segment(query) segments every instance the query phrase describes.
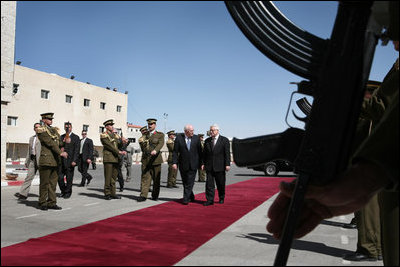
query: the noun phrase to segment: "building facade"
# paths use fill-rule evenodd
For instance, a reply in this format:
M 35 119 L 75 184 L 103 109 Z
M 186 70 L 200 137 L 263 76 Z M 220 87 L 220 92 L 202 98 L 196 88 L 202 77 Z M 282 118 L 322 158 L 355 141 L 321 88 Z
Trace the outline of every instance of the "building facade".
M 102 151 L 100 139 L 100 133 L 104 131 L 103 122 L 109 119 L 114 119 L 114 127 L 123 132 L 126 128 L 128 98 L 127 94 L 81 82 L 68 78 L 62 77 L 56 74 L 52 74 L 32 69 L 19 65 L 15 65 L 14 74 L 14 83 L 19 85 L 18 92 L 12 95 L 8 108 L 6 123 L 7 123 L 7 134 L 5 140 L 7 144 L 7 158 L 14 160 L 21 158 L 25 158 L 29 137 L 33 135 L 33 123 L 41 121 L 40 113 L 54 112 L 53 126 L 60 128 L 60 134 L 64 133 L 63 127 L 64 123 L 68 121 L 72 123 L 74 133 L 81 137 L 81 132 L 84 128 L 98 150 Z
M 1 95 L 1 160 L 1 179 L 5 178 L 6 174 L 6 136 L 8 135 L 7 130 L 7 121 L 9 105 L 12 100 L 12 96 L 14 88 L 14 62 L 15 40 L 16 10 L 17 1 L 1 1 Z

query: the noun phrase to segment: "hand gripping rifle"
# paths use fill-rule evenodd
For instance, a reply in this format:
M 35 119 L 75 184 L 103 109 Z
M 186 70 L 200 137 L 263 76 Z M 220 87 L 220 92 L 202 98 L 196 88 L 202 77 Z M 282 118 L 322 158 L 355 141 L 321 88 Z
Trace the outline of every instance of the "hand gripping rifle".
M 338 11 L 330 39 L 324 40 L 299 28 L 291 22 L 269 1 L 226 1 L 226 6 L 237 25 L 249 40 L 266 56 L 282 67 L 306 79 L 298 84 L 298 92 L 313 97 L 313 103 L 306 120 L 305 131 L 291 127 L 282 133 L 244 139 L 233 139 L 232 148 L 235 161 L 238 166 L 249 166 L 263 163 L 279 157 L 294 160 L 294 164 L 297 181 L 284 226 L 283 233 L 274 264 L 276 266 L 282 266 L 286 264 L 292 241 L 297 218 L 300 214 L 308 184 L 323 185 L 333 181 L 337 175 L 345 170 L 348 164 L 354 135 L 364 93 L 376 45 L 382 28 L 371 17 L 371 8 L 374 2 L 354 1 L 339 2 Z

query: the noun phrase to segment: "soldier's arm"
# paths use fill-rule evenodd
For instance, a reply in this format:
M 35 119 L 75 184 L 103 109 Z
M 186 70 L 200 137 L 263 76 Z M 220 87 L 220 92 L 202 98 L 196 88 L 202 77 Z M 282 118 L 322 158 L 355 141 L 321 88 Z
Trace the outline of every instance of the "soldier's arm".
M 106 149 L 112 152 L 115 156 L 119 156 L 119 151 L 112 143 L 108 138 L 107 136 L 102 134 L 100 138 L 101 142 Z
M 160 133 L 158 138 L 159 142 L 158 143 L 154 149 L 156 151 L 157 155 L 161 150 L 164 145 L 164 134 L 162 133 Z
M 47 132 L 45 128 L 44 127 L 46 126 L 43 126 L 38 129 L 38 133 L 37 134 L 39 139 L 41 143 L 41 145 L 48 147 L 51 150 L 59 155 L 62 153 L 62 152 L 59 146 L 50 136 Z

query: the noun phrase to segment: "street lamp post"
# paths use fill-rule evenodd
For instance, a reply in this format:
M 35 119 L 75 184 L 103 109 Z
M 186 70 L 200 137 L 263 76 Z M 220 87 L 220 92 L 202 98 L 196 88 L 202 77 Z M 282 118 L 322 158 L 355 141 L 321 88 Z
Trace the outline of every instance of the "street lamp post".
M 166 113 L 163 114 L 164 120 L 164 133 L 166 133 L 167 129 L 167 122 L 168 114 Z

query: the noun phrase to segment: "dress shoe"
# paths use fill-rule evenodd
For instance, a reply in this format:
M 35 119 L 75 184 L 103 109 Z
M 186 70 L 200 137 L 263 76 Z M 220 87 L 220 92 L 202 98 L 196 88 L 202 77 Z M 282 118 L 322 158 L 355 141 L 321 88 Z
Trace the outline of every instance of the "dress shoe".
M 139 197 L 137 200 L 137 202 L 142 202 L 146 201 L 146 198 L 144 197 Z
M 219 204 L 224 204 L 224 199 L 220 199 L 219 202 Z
M 349 224 L 345 223 L 342 225 L 342 228 L 351 229 L 356 229 L 357 227 L 357 225 L 352 223 L 347 223 Z
M 78 187 L 84 187 L 84 184 L 79 184 Z
M 71 196 L 71 194 L 64 194 L 63 197 L 65 199 L 69 199 Z
M 121 197 L 117 195 L 113 195 L 115 196 L 110 196 L 112 200 L 113 199 L 121 199 Z
M 50 206 L 46 207 L 49 209 L 60 210 L 63 208 L 57 205 L 52 205 L 54 206 Z
M 190 197 L 190 202 L 195 202 L 195 198 L 193 196 L 191 199 Z
M 27 196 L 25 196 L 17 192 L 18 193 L 16 193 L 13 195 L 19 199 L 19 200 L 23 200 L 27 199 Z
M 207 206 L 215 204 L 213 203 L 215 202 L 210 202 L 206 201 L 208 202 L 203 203 L 203 206 Z
M 111 200 L 111 196 L 110 195 L 106 195 L 105 198 L 105 200 Z
M 118 191 L 123 192 L 124 190 L 124 188 L 120 188 L 120 190 Z
M 154 197 L 150 198 L 154 201 L 157 201 L 158 200 L 158 196 L 157 198 Z
M 184 205 L 188 205 L 190 203 L 187 201 L 183 201 L 182 204 Z
M 174 188 L 179 188 L 179 186 L 175 185 L 171 186 Z
M 171 185 L 167 185 L 166 188 L 173 188 L 173 186 Z
M 347 254 L 342 258 L 349 261 L 377 261 L 378 259 L 379 258 L 369 256 L 361 253 L 356 252 L 351 254 Z
M 41 210 L 48 210 L 48 207 L 44 205 L 38 205 L 38 208 Z
M 90 181 L 91 183 L 92 178 L 88 178 L 87 180 L 87 184 L 85 185 L 89 185 Z

